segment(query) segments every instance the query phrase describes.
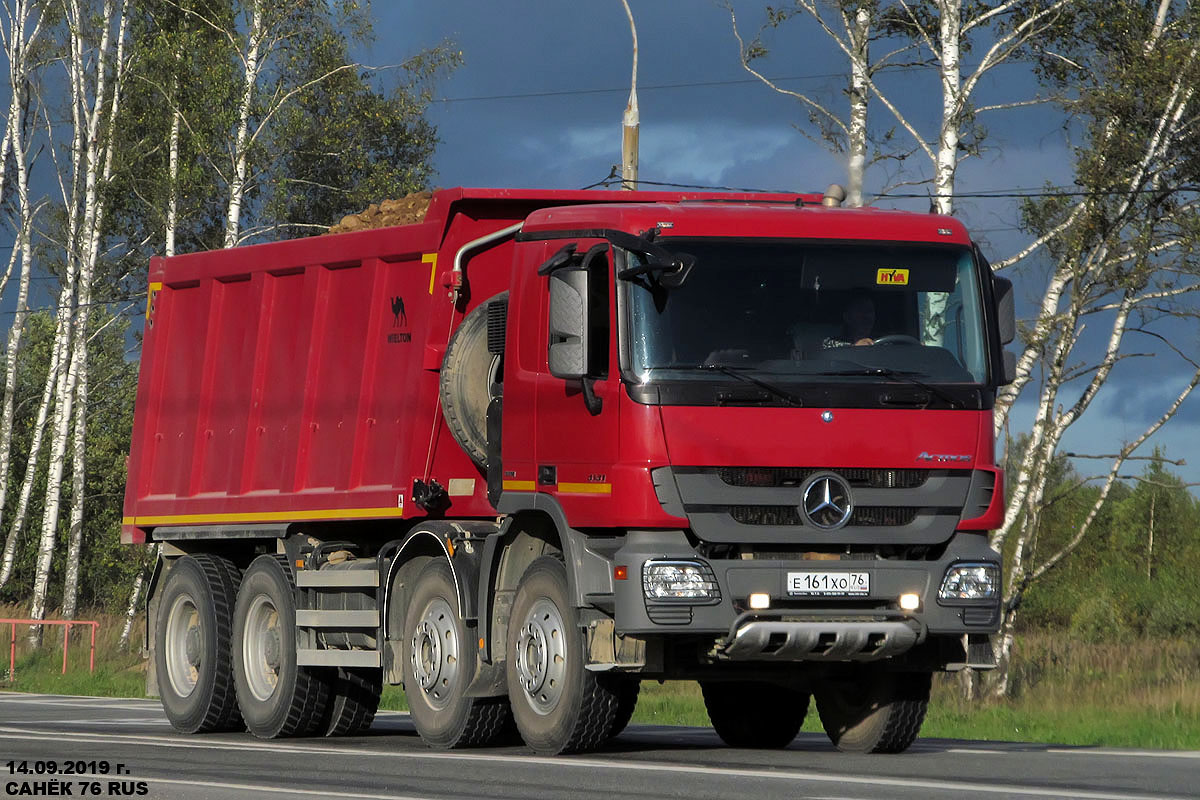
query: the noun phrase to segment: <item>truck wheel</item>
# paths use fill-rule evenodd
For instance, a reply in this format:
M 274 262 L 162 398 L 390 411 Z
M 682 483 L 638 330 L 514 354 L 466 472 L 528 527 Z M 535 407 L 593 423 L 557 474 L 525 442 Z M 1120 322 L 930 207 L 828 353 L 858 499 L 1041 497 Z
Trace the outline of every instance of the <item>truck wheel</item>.
M 227 559 L 207 554 L 179 558 L 169 572 L 160 599 L 155 634 L 155 667 L 162 705 L 169 721 L 176 730 L 185 733 L 209 732 L 241 729 L 241 719 L 236 698 L 230 651 L 233 605 L 240 580 L 240 571 Z
M 816 688 L 817 709 L 827 736 L 840 751 L 859 753 L 899 753 L 908 748 L 916 739 L 926 713 L 932 677 L 929 673 L 901 673 L 875 670 L 844 678 L 832 678 L 821 681 Z
M 330 682 L 330 697 L 327 723 L 324 727 L 325 736 L 353 736 L 369 729 L 377 712 L 382 690 L 382 672 L 377 669 L 337 668 Z
M 296 664 L 295 589 L 291 568 L 285 556 L 264 555 L 257 557 L 244 575 L 238 594 L 234 618 L 233 649 L 234 672 L 240 708 L 248 729 L 259 738 L 272 738 L 309 734 L 323 722 L 328 698 L 328 685 L 316 672 Z
M 785 748 L 794 740 L 802 725 L 807 712 L 810 698 L 808 694 L 786 687 L 767 683 L 746 681 L 727 682 L 721 681 L 701 681 L 700 685 L 712 726 L 720 738 L 730 747 L 765 749 Z
M 404 682 L 410 713 L 417 731 L 427 744 L 440 748 L 483 746 L 494 742 L 509 726 L 510 714 L 507 698 L 468 698 L 464 692 L 474 676 L 476 659 L 474 643 L 457 611 L 457 594 L 452 574 L 445 560 L 438 559 L 430 563 L 418 578 L 409 602 L 405 626 Z
M 609 738 L 618 714 L 619 687 L 614 679 L 587 671 L 584 667 L 584 642 L 576 610 L 569 600 L 566 573 L 562 561 L 555 557 L 543 556 L 534 561 L 524 573 L 515 597 L 508 633 L 506 678 L 516 724 L 526 744 L 539 753 L 550 754 L 583 752 L 595 749 Z
M 477 465 L 484 466 L 487 454 L 487 438 L 486 415 L 491 396 L 491 386 L 498 381 L 499 358 L 489 352 L 487 338 L 487 302 L 482 303 L 465 316 L 450 340 L 442 364 L 439 385 L 439 393 L 445 419 L 453 437 Z M 507 292 L 497 295 L 493 300 L 507 297 Z
M 617 700 L 617 709 L 607 738 L 615 738 L 628 726 L 636 707 L 640 691 L 640 681 L 635 680 L 621 680 L 616 684 Z

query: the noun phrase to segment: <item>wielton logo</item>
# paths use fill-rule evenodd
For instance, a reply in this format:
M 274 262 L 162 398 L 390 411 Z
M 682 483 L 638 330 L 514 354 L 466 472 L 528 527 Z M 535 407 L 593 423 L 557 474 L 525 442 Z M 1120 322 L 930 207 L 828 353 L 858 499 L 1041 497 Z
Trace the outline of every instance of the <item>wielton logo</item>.
M 401 296 L 395 296 L 390 298 L 390 305 L 393 316 L 392 328 L 408 328 L 408 322 L 404 302 Z M 392 332 L 387 335 L 387 343 L 407 343 L 411 341 L 411 332 Z

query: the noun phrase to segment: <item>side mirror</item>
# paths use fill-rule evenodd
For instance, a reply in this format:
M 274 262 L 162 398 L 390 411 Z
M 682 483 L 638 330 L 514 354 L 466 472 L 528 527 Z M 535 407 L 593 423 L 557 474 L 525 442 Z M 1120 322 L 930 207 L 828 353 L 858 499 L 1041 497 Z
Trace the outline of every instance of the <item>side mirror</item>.
M 1000 384 L 1006 386 L 1011 384 L 1015 381 L 1016 373 L 1016 356 L 1012 351 L 1002 350 L 1003 362 L 1003 378 Z
M 1005 278 L 993 276 L 994 293 L 997 311 L 997 318 L 1001 345 L 1007 345 L 1014 341 L 1016 334 L 1015 309 L 1012 282 Z
M 588 374 L 588 271 L 576 268 L 557 269 L 550 274 L 549 289 L 549 344 L 548 363 L 550 373 L 556 377 L 570 380 L 582 378 Z

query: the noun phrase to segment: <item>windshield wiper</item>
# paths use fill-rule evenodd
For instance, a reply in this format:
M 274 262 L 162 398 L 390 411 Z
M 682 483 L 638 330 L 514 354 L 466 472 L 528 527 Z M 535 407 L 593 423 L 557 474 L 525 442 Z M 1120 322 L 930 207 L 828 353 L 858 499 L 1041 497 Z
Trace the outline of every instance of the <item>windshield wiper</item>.
M 920 380 L 915 377 L 924 373 L 896 370 L 884 367 L 870 366 L 863 366 L 853 369 L 823 371 L 815 374 L 822 376 L 879 376 L 911 384 L 927 391 L 949 404 L 953 408 L 960 407 L 965 408 L 965 404 L 949 393 L 933 385 Z
M 775 385 L 745 373 L 742 368 L 721 364 L 703 364 L 701 365 L 692 365 L 678 368 L 685 369 L 720 372 L 746 383 L 751 384 L 763 389 L 772 395 L 794 407 L 803 407 L 804 403 L 800 398 Z

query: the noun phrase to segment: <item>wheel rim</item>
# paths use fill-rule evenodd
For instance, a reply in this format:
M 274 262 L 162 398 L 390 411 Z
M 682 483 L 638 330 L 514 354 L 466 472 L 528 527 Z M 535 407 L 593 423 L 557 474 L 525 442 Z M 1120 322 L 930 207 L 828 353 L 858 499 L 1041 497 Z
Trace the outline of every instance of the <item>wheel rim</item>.
M 164 648 L 168 678 L 172 689 L 178 697 L 188 697 L 196 687 L 202 662 L 203 640 L 204 631 L 201 625 L 201 616 L 191 595 L 183 594 L 175 599 L 168 612 Z
M 460 658 L 460 646 L 454 622 L 456 614 L 444 598 L 436 597 L 427 604 L 410 638 L 409 653 L 414 675 L 424 697 L 431 707 L 440 710 L 448 705 L 458 685 Z
M 549 714 L 557 705 L 563 693 L 567 663 L 566 656 L 565 628 L 557 606 L 546 598 L 540 598 L 533 604 L 521 625 L 517 640 L 515 659 L 518 679 L 532 708 L 539 714 Z
M 282 637 L 279 614 L 272 600 L 263 593 L 253 598 L 246 613 L 246 623 L 242 643 L 243 666 L 247 685 L 252 695 L 261 702 L 269 699 L 278 685 L 282 662 Z

